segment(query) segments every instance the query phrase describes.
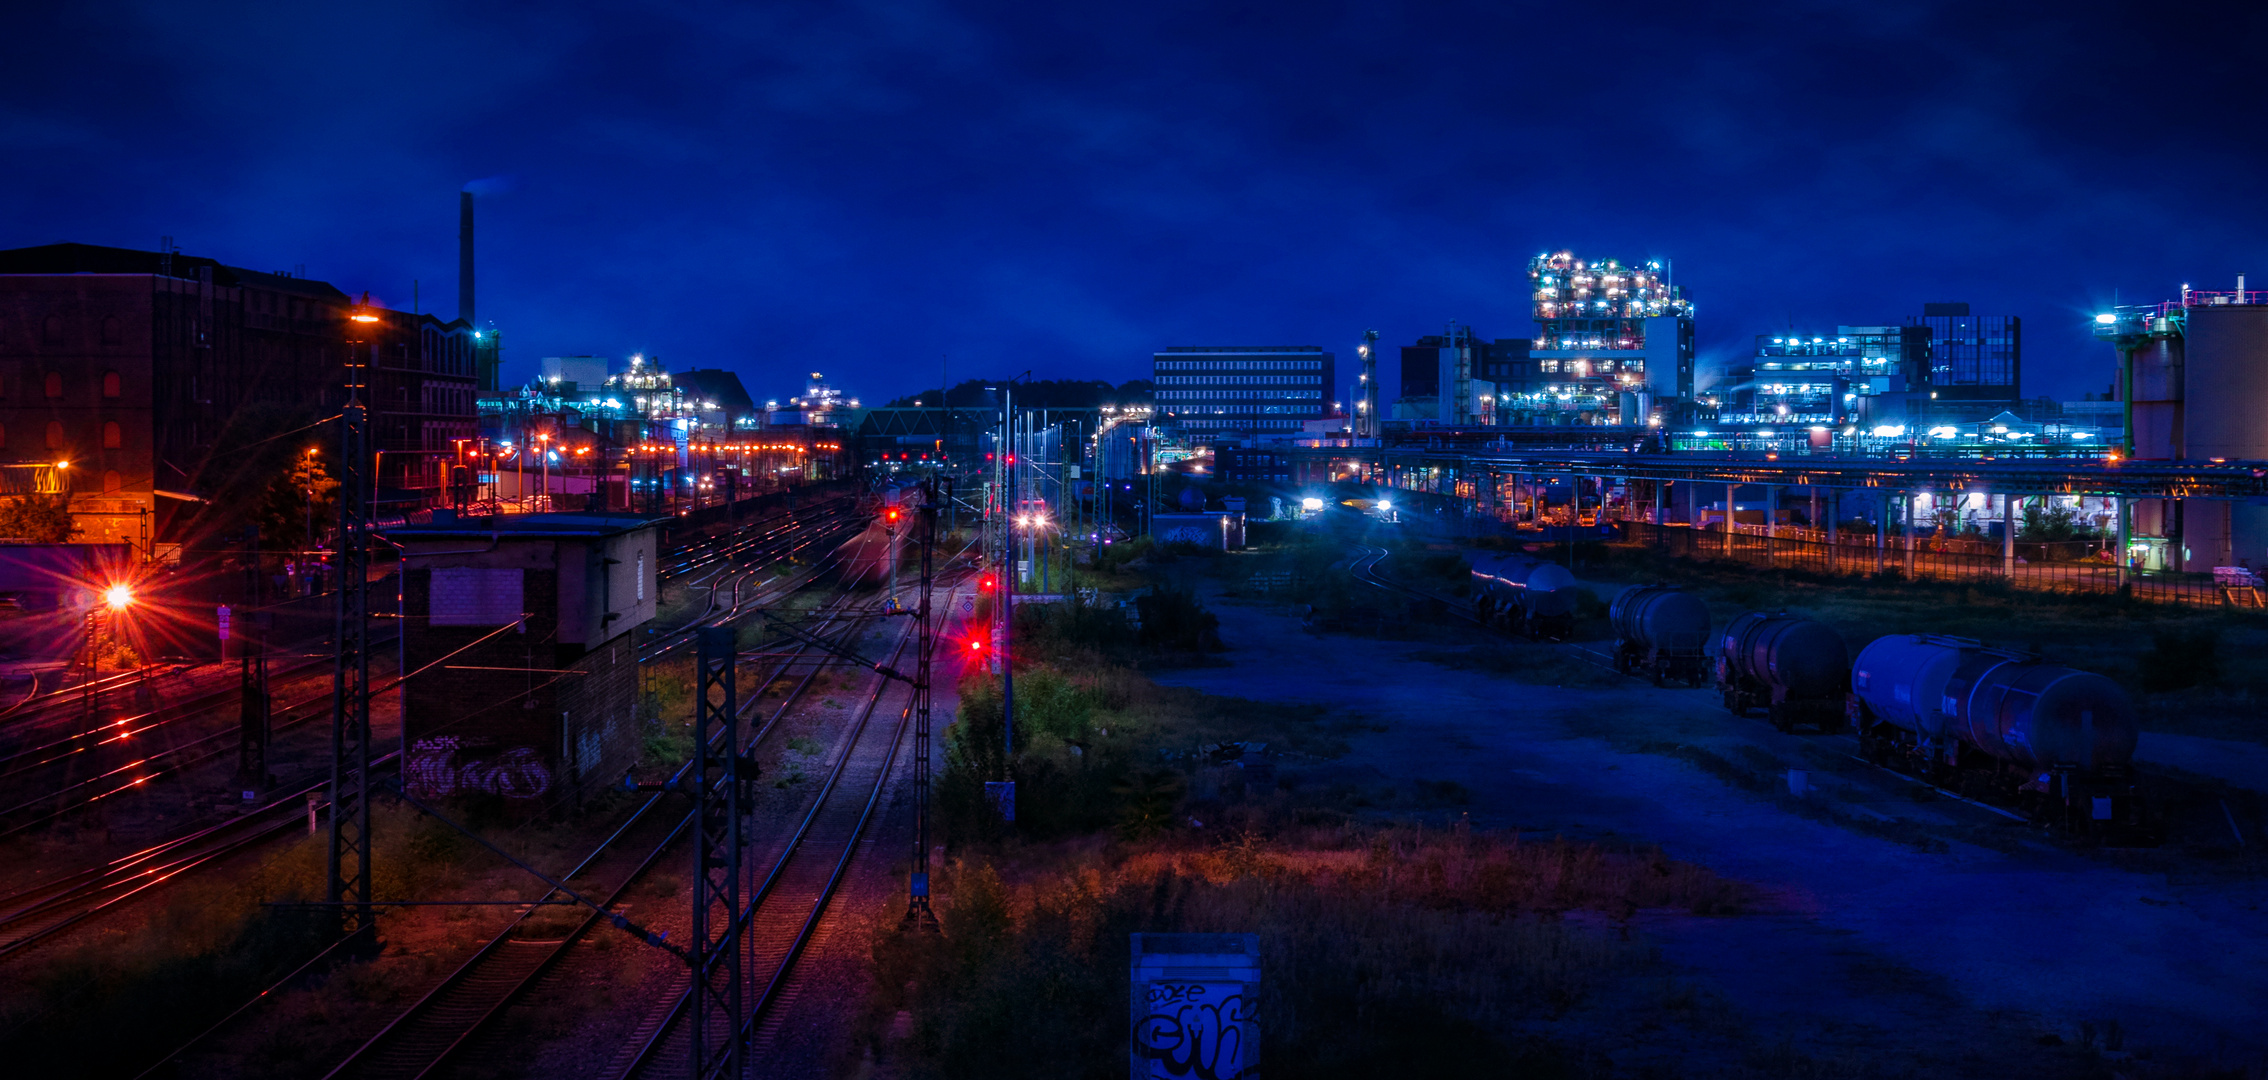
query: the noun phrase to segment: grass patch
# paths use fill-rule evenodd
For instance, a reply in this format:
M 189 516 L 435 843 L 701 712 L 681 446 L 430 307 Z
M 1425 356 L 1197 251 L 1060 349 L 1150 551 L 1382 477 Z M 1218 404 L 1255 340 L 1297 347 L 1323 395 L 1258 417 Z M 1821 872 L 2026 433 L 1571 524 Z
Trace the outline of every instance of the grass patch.
M 1730 913 L 1747 902 L 1744 888 L 1654 851 L 1615 852 L 1594 846 L 1467 831 L 1348 827 L 1239 835 L 1208 844 L 1190 840 L 1031 852 L 1005 863 L 963 860 L 948 877 L 945 939 L 878 935 L 870 1027 L 877 1042 L 899 1008 L 916 1018 L 906 1064 L 917 1077 L 1100 1077 L 1124 1075 L 1129 933 L 1258 931 L 1263 974 L 1260 1016 L 1270 1073 L 1305 1077 L 1454 1076 L 1508 1068 L 1520 1076 L 1590 1075 L 1603 1064 L 1581 1045 L 1535 1034 L 1542 1022 L 1590 1008 L 1602 985 L 1648 966 L 1649 952 L 1625 936 L 1562 918 L 1582 910 L 1620 921 L 1645 908 Z

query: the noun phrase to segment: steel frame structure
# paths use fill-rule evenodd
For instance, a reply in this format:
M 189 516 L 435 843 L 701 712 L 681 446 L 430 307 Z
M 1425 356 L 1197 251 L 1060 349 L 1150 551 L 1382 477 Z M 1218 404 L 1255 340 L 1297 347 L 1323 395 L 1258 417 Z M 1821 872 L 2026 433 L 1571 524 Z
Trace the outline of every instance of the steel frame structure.
M 368 407 L 358 396 L 366 387 L 367 341 L 349 341 L 346 369 L 348 399 L 341 415 L 340 512 L 331 784 L 331 814 L 327 860 L 328 882 L 326 898 L 341 914 L 343 932 L 374 936 L 375 924 L 371 901 L 369 779 L 370 757 L 368 599 L 368 510 L 372 486 Z
M 698 766 L 685 776 L 696 803 L 697 839 L 694 872 L 690 1057 L 690 1077 L 701 1080 L 720 1074 L 738 1080 L 746 1065 L 746 1043 L 742 1033 L 743 982 L 740 949 L 739 897 L 745 839 L 743 790 L 735 681 L 737 650 L 734 627 L 703 627 L 697 631 L 697 688 L 694 749 Z M 724 1045 L 712 1046 L 712 1040 L 721 1030 Z
M 939 626 L 933 623 L 934 554 L 941 506 L 952 498 L 952 480 L 932 477 L 922 484 L 920 578 L 917 617 L 917 656 L 914 683 L 914 814 L 911 873 L 909 879 L 908 906 L 901 929 L 919 932 L 937 932 L 941 928 L 931 907 L 929 881 L 932 708 L 932 667 Z

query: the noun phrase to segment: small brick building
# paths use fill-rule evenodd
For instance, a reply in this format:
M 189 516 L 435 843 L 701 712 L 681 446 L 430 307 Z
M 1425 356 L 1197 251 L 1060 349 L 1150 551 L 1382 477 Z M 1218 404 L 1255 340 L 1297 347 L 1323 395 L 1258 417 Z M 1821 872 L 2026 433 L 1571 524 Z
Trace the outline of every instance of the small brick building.
M 641 515 L 561 513 L 462 518 L 437 510 L 433 524 L 390 529 L 388 535 L 406 551 L 404 590 L 411 672 L 406 704 L 407 784 L 421 798 L 485 793 L 544 810 L 569 809 L 608 786 L 636 761 L 641 741 L 636 708 L 639 630 L 656 611 L 658 523 Z

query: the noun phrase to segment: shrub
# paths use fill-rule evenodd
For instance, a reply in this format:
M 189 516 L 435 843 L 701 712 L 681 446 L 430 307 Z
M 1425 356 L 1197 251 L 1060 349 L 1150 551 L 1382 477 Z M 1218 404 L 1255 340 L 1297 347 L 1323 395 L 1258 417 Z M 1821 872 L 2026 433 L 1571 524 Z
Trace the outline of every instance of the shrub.
M 1275 839 L 1249 833 L 1215 845 L 1190 841 L 1076 859 L 1056 870 L 1011 883 L 985 862 L 962 862 L 949 875 L 946 942 L 894 934 L 877 940 L 877 1017 L 904 1006 L 916 1017 L 913 1075 L 944 1077 L 1122 1077 L 1127 1018 L 1125 986 L 1130 932 L 1258 932 L 1262 952 L 1261 1022 L 1270 1073 L 1304 1077 L 1564 1075 L 1577 1051 L 1525 1033 L 1527 1026 L 1579 1006 L 1603 981 L 1645 963 L 1645 946 L 1559 920 L 1558 913 L 1583 907 L 1625 920 L 1640 909 L 1727 910 L 1746 897 L 1739 887 L 1653 851 L 1611 852 L 1593 846 L 1460 831 L 1325 829 Z
M 1219 619 L 1203 607 L 1193 591 L 1166 586 L 1156 586 L 1135 600 L 1140 619 L 1139 640 L 1146 645 L 1191 652 L 1219 651 L 1223 646 L 1218 631 Z
M 2188 631 L 2173 629 L 2159 631 L 2153 635 L 2152 647 L 2138 656 L 2137 669 L 2142 687 L 2146 692 L 2159 693 L 2180 690 L 2216 681 L 2220 674 L 2220 660 L 2217 650 L 2219 631 L 2211 626 Z

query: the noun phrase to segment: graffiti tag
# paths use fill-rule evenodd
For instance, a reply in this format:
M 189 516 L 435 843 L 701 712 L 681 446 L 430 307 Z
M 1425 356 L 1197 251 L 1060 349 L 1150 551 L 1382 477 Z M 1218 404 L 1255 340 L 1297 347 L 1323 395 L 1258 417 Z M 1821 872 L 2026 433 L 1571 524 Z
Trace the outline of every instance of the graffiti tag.
M 496 754 L 468 755 L 455 735 L 416 740 L 406 772 L 412 792 L 421 797 L 444 797 L 474 793 L 487 793 L 515 799 L 535 798 L 547 792 L 554 778 L 535 747 L 515 747 Z
M 1159 982 L 1148 984 L 1145 995 L 1146 1013 L 1135 1026 L 1136 1051 L 1149 1063 L 1148 1077 L 1195 1077 L 1199 1080 L 1233 1080 L 1257 1076 L 1258 1036 L 1255 1007 L 1244 997 L 1241 986 Z

